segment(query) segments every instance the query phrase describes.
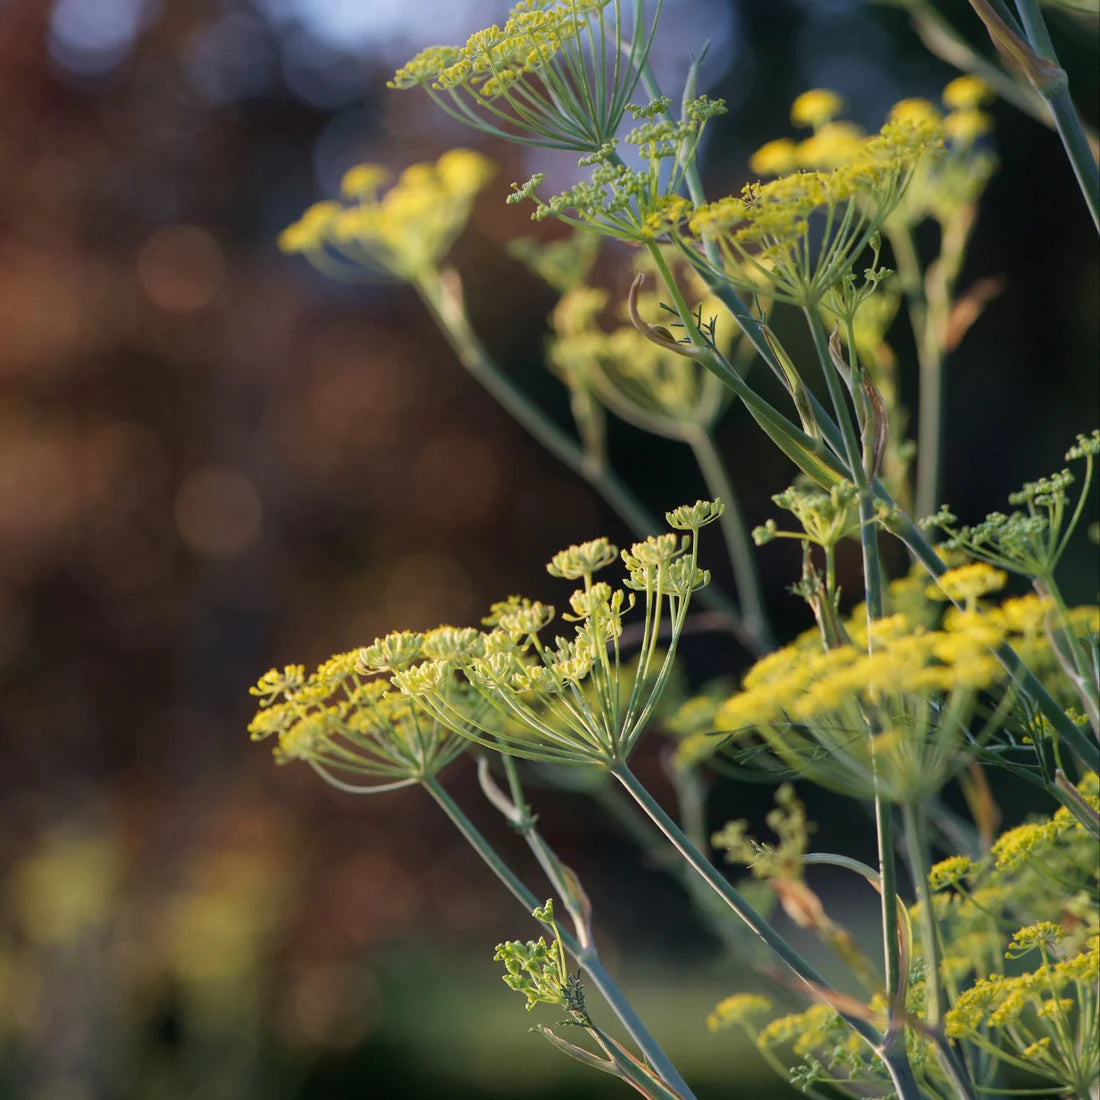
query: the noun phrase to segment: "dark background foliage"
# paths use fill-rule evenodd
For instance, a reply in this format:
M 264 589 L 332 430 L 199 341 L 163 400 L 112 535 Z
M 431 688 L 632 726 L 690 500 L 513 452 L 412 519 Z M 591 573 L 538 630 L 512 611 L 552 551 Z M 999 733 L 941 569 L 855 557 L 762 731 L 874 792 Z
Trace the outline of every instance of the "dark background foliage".
M 503 165 L 455 252 L 475 321 L 501 364 L 566 423 L 568 403 L 540 359 L 550 296 L 504 252 L 509 237 L 530 231 L 524 211 L 502 205 L 508 182 L 533 171 L 523 154 L 454 128 L 421 97 L 385 90 L 393 68 L 421 47 L 501 19 L 507 5 L 475 0 L 7 0 L 0 8 L 0 963 L 0 1095 L 57 1100 L 211 1097 L 612 1096 L 623 1090 L 545 1051 L 489 959 L 496 941 L 535 933 L 436 810 L 416 791 L 363 800 L 339 794 L 247 742 L 248 685 L 271 664 L 314 662 L 394 628 L 476 621 L 489 601 L 512 591 L 561 598 L 541 566 L 561 545 L 597 534 L 627 535 L 599 499 L 541 452 L 459 368 L 405 287 L 335 285 L 275 251 L 274 236 L 361 159 L 400 167 L 457 144 L 478 145 Z M 997 506 L 1019 482 L 1057 467 L 1074 433 L 1091 428 L 1097 408 L 1096 241 L 1054 135 L 1000 102 L 994 106 L 1001 171 L 991 184 L 964 279 L 1003 274 L 1008 282 L 949 365 L 947 498 L 966 519 Z M 923 51 L 901 9 L 846 0 L 668 0 L 657 68 L 670 90 L 708 37 L 707 91 L 730 102 L 706 149 L 705 176 L 713 196 L 740 188 L 749 152 L 787 128 L 788 103 L 807 86 L 834 86 L 868 128 L 901 96 L 936 95 L 953 72 Z M 543 825 L 590 886 L 609 960 L 706 1097 L 761 1096 L 770 1088 L 729 1038 L 707 1036 L 702 1020 L 715 1000 L 750 981 L 726 958 L 667 875 L 578 795 L 537 791 Z M 611 437 L 616 464 L 655 510 L 694 499 L 701 489 L 685 455 L 618 426 Z M 747 418 L 733 409 L 720 437 L 755 524 L 791 476 Z M 760 555 L 772 609 L 787 634 L 806 622 L 787 590 L 797 557 L 771 546 Z M 1081 105 L 1095 115 L 1096 67 L 1088 36 L 1058 25 Z M 871 843 L 860 808 L 823 801 L 821 844 Z M 467 761 L 458 763 L 447 782 L 528 872 L 519 843 L 479 808 Z M 695 639 L 690 654 L 708 674 L 737 672 L 746 659 L 730 642 Z M 712 817 L 761 816 L 770 792 L 755 787 L 717 793 Z M 1071 595 L 1093 600 L 1095 583 L 1082 557 L 1069 562 Z M 988 53 L 966 4 L 949 11 Z M 657 745 L 638 765 L 662 789 Z M 829 895 L 841 917 L 860 904 L 837 887 Z

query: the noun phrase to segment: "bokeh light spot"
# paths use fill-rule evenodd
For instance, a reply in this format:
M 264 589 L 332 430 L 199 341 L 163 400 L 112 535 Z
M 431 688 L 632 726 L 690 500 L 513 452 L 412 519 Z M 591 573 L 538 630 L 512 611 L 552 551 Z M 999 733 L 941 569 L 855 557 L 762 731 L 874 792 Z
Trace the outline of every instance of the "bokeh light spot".
M 138 33 L 154 12 L 156 6 L 148 0 L 96 0 L 95 4 L 87 0 L 57 0 L 51 15 L 49 30 L 49 45 L 52 58 L 64 68 L 78 75 L 100 76 L 116 67 L 127 55 Z
M 209 232 L 199 227 L 187 225 L 173 225 L 159 228 L 144 243 L 139 253 L 137 263 L 138 277 L 145 292 L 156 305 L 169 312 L 188 313 L 200 310 L 210 302 L 222 285 L 225 275 L 225 261 L 221 247 Z
M 175 519 L 181 539 L 195 554 L 212 559 L 226 559 L 238 556 L 259 537 L 262 519 L 262 505 L 252 481 L 240 471 L 229 467 L 210 465 L 193 470 L 182 482 L 175 499 Z

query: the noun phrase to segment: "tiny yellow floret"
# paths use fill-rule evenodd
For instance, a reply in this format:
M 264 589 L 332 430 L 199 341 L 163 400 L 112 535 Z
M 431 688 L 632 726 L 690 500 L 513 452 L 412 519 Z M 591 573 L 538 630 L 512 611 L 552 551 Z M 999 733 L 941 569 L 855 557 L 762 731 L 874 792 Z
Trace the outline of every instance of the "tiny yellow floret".
M 791 122 L 797 126 L 818 127 L 838 116 L 843 109 L 844 103 L 841 97 L 831 90 L 814 89 L 805 92 L 796 98 L 791 108 Z
M 993 96 L 991 90 L 980 78 L 969 75 L 964 75 L 954 79 L 946 85 L 942 94 L 942 98 L 944 105 L 953 110 L 972 108 L 976 107 Z
M 928 585 L 927 596 L 932 599 L 948 599 L 955 601 L 970 603 L 984 595 L 1000 590 L 1007 581 L 1007 574 L 983 562 L 974 562 L 945 572 L 938 579 L 937 584 Z
M 758 176 L 779 176 L 794 170 L 798 165 L 795 154 L 796 146 L 792 140 L 784 138 L 767 142 L 752 154 L 749 161 L 750 172 Z

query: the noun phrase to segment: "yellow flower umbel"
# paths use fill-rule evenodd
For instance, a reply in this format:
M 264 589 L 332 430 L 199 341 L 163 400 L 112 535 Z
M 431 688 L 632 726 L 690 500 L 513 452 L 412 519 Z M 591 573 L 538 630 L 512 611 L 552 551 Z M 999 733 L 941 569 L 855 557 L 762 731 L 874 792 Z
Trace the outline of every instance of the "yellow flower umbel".
M 454 736 L 432 716 L 374 674 L 377 666 L 403 667 L 405 663 L 432 651 L 443 628 L 429 635 L 403 634 L 383 639 L 367 649 L 334 655 L 307 678 L 301 665 L 269 670 L 249 692 L 259 698 L 258 710 L 248 729 L 254 740 L 277 737 L 275 755 L 281 764 L 298 759 L 307 763 L 330 784 L 360 793 L 377 793 L 421 783 L 437 774 L 466 748 L 466 742 Z M 358 783 L 364 777 L 381 781 L 365 785 Z M 451 685 L 451 693 L 461 693 L 461 686 Z
M 1098 1024 L 1097 980 L 1100 976 L 1100 938 L 1094 932 L 1087 950 L 1067 955 L 1060 944 L 1066 934 L 1060 925 L 1047 920 L 1018 929 L 1005 956 L 1012 959 L 1039 954 L 1039 968 L 1011 977 L 995 974 L 982 978 L 960 995 L 945 1019 L 945 1030 L 950 1038 L 967 1040 L 993 1058 L 1054 1082 L 1080 1097 L 1093 1095 L 1100 1076 L 1100 1028 Z
M 617 151 L 618 140 L 613 138 L 579 161 L 579 166 L 591 168 L 591 177 L 546 200 L 537 193 L 544 177 L 538 172 L 522 185 L 514 183 L 509 204 L 532 200 L 537 204 L 531 220 L 554 217 L 579 229 L 592 229 L 606 236 L 647 246 L 652 250 L 658 241 L 677 237 L 693 211 L 692 203 L 679 193 L 709 120 L 725 112 L 724 101 L 701 96 L 685 103 L 679 123 L 672 117 L 668 97 L 660 97 L 646 104 L 627 104 L 627 109 L 638 124 L 621 138 L 624 144 L 636 147 L 641 167 L 629 167 Z
M 888 121 L 876 135 L 865 137 L 849 124 L 833 121 L 842 104 L 831 92 L 808 92 L 796 102 L 795 121 L 815 125 L 814 136 L 799 144 L 782 140 L 768 143 L 753 157 L 753 166 L 763 174 L 779 173 L 775 180 L 747 184 L 739 196 L 729 196 L 697 209 L 688 226 L 697 242 L 714 241 L 724 259 L 724 277 L 743 287 L 779 301 L 812 308 L 841 280 L 900 200 L 917 163 L 942 143 L 941 129 L 931 121 L 909 119 Z
M 886 228 L 891 235 L 905 227 L 914 227 L 929 217 L 938 223 L 948 251 L 961 251 L 966 241 L 953 239 L 972 227 L 974 206 L 996 167 L 996 157 L 979 139 L 992 130 L 992 119 L 980 106 L 991 97 L 990 89 L 976 78 L 967 76 L 955 79 L 945 87 L 942 96 L 945 113 L 926 100 L 904 100 L 892 107 L 891 119 L 923 119 L 941 127 L 944 137 L 944 157 L 924 160 L 917 170 L 904 198 L 890 218 Z M 955 225 L 961 214 L 967 218 L 965 225 Z
M 651 537 L 621 554 L 628 573 L 622 589 L 592 580 L 595 573 L 619 559 L 619 552 L 604 537 L 570 547 L 556 555 L 547 568 L 551 575 L 584 583 L 570 598 L 571 612 L 561 617 L 576 624 L 571 637 L 559 636 L 549 645 L 539 636 L 557 614 L 552 606 L 515 596 L 494 606 L 486 621 L 488 632 L 471 631 L 470 642 L 394 673 L 392 682 L 420 708 L 462 736 L 497 751 L 536 760 L 609 769 L 624 764 L 649 723 L 670 675 L 692 593 L 709 582 L 709 574 L 697 566 L 697 531 L 721 516 L 721 503 L 701 501 L 666 514 L 670 525 L 679 531 Z M 636 591 L 644 608 L 638 655 L 628 662 L 621 649 L 624 615 L 634 607 Z M 658 641 L 667 615 L 672 636 L 664 653 L 659 652 Z
M 607 303 L 607 292 L 590 287 L 576 287 L 562 296 L 550 319 L 555 332 L 549 344 L 548 361 L 575 394 L 580 391 L 593 393 L 601 403 L 630 423 L 667 438 L 682 440 L 711 426 L 725 406 L 730 393 L 720 380 L 696 361 L 647 339 L 633 324 L 622 324 L 607 332 L 597 324 L 597 316 Z M 637 297 L 639 312 L 659 317 L 659 299 L 653 294 Z M 718 300 L 705 297 L 696 310 L 701 319 L 719 312 Z M 728 326 L 713 334 L 717 346 L 726 353 L 733 335 Z M 674 329 L 668 330 L 670 341 L 675 340 Z
M 397 89 L 424 88 L 444 111 L 459 121 L 485 133 L 532 145 L 591 153 L 612 140 L 648 56 L 660 13 L 660 1 L 647 29 L 642 0 L 634 0 L 630 30 L 622 13 L 623 0 L 520 0 L 503 26 L 494 25 L 471 36 L 464 46 L 434 46 L 422 52 L 397 71 L 389 86 Z
M 426 271 L 435 268 L 465 226 L 475 198 L 495 171 L 491 161 L 472 150 L 456 149 L 444 153 L 435 164 L 422 163 L 409 166 L 386 193 L 378 194 L 388 175 L 382 167 L 370 164 L 355 166 L 345 175 L 342 187 L 346 202 L 325 201 L 314 205 L 280 235 L 278 244 L 284 252 L 304 254 L 319 270 L 336 277 L 353 280 L 371 275 L 385 275 L 412 283 Z
M 852 619 L 846 628 L 853 642 L 825 649 L 816 631 L 761 659 L 745 675 L 741 691 L 714 708 L 708 731 L 698 726 L 679 743 L 678 760 L 687 765 L 706 759 L 726 741 L 752 753 L 757 762 L 768 760 L 759 750 L 765 747 L 779 763 L 818 782 L 856 797 L 867 797 L 876 792 L 896 804 L 913 805 L 939 791 L 971 758 L 1004 716 L 1014 697 L 1006 672 L 990 651 L 1003 643 L 1019 645 L 1036 635 L 1047 609 L 1044 602 L 1031 595 L 982 612 L 950 609 L 939 629 L 923 626 L 920 619 L 899 613 L 871 624 L 869 640 L 860 637 Z M 982 692 L 1000 693 L 1001 701 L 992 715 L 976 706 Z

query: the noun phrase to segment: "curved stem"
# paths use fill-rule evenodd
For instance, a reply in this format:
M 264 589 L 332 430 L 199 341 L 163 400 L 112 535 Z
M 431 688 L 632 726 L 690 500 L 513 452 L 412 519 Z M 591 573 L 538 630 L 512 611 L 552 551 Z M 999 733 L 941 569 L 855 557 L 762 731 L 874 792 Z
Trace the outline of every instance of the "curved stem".
M 923 807 L 906 804 L 902 808 L 906 852 L 918 906 L 920 936 L 925 955 L 925 971 L 927 986 L 926 1021 L 934 1039 L 941 1068 L 954 1088 L 956 1095 L 966 1100 L 976 1100 L 973 1086 L 957 1052 L 950 1044 L 943 1032 L 943 1019 L 946 1003 L 940 975 L 941 954 L 937 927 L 933 913 L 931 892 L 928 887 L 929 861 L 925 812 Z
M 601 963 L 594 947 L 582 947 L 572 935 L 559 927 L 558 932 L 567 951 L 590 978 L 656 1072 L 685 1100 L 695 1100 L 694 1094 L 653 1037 Z M 481 858 L 529 914 L 542 904 L 525 886 L 434 777 L 427 777 L 421 783 Z
M 1060 78 L 1048 84 L 1041 82 L 1035 83 L 1036 90 L 1049 106 L 1060 138 L 1092 217 L 1095 227 L 1100 229 L 1100 172 L 1080 119 L 1071 99 L 1065 74 L 1061 73 Z M 1016 7 L 1029 44 L 1041 57 L 1057 66 L 1058 61 L 1050 35 L 1036 0 L 1016 0 Z
M 845 455 L 852 478 L 859 490 L 860 531 L 867 612 L 869 621 L 881 618 L 883 611 L 883 595 L 882 574 L 877 542 L 877 521 L 875 516 L 873 487 L 864 466 L 864 460 L 847 400 L 829 352 L 828 343 L 820 318 L 815 311 L 806 308 L 805 313 L 843 438 Z M 851 369 L 854 390 L 859 370 L 854 354 Z
M 454 286 L 449 287 L 438 271 L 421 273 L 414 285 L 423 302 L 464 367 L 540 444 L 599 493 L 633 532 L 642 537 L 661 530 L 664 524 L 646 508 L 614 472 L 586 453 L 578 441 L 564 431 L 536 405 L 500 370 L 472 330 L 461 304 L 457 276 L 453 276 Z M 700 601 L 727 618 L 731 631 L 740 636 L 745 634 L 740 615 L 729 599 L 716 589 L 708 588 L 699 594 Z
M 733 885 L 717 870 L 661 807 L 624 763 L 611 767 L 611 772 L 683 857 L 746 925 L 756 933 L 809 990 L 814 999 L 828 1002 L 833 990 L 815 968 L 760 916 Z M 904 1049 L 904 1043 L 884 1046 L 884 1038 L 867 1020 L 839 1012 L 849 1025 L 868 1042 L 884 1061 L 900 1100 L 919 1100 L 921 1095 Z

